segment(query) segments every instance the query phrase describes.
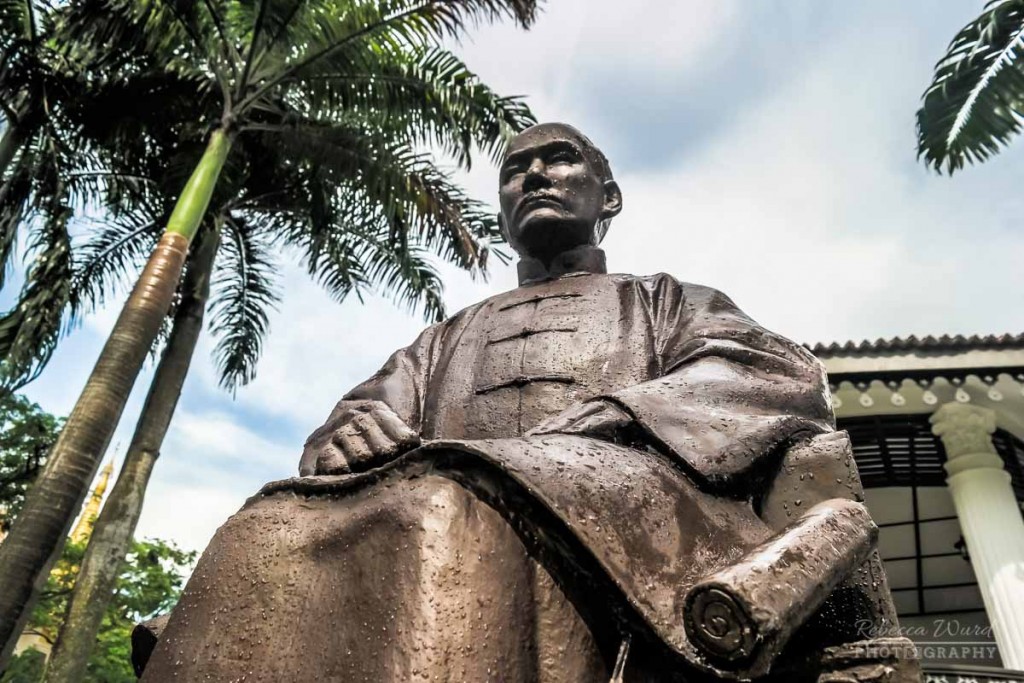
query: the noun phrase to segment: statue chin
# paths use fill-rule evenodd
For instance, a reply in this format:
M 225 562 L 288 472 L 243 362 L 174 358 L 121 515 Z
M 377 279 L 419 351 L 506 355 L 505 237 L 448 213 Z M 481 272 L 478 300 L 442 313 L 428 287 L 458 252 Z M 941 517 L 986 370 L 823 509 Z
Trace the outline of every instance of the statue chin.
M 537 215 L 531 214 L 528 221 L 522 223 L 514 240 L 514 246 L 520 255 L 544 260 L 548 260 L 560 254 L 582 246 L 594 246 L 594 227 L 572 220 L 567 220 L 561 215 Z

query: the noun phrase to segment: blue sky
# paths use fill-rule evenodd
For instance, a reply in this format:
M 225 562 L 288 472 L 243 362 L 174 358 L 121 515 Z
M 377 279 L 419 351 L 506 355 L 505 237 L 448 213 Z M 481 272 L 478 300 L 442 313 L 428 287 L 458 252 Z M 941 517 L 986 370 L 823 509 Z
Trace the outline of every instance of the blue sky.
M 611 270 L 644 274 L 666 271 L 681 279 L 719 287 L 764 325 L 804 343 L 913 334 L 1021 332 L 1024 328 L 1024 192 L 1024 140 L 990 162 L 949 179 L 929 171 L 915 159 L 914 114 L 935 63 L 956 31 L 979 11 L 983 2 L 762 0 L 550 0 L 535 28 L 526 34 L 509 26 L 483 27 L 455 49 L 500 93 L 526 95 L 539 119 L 573 122 L 605 149 L 624 193 L 625 206 L 605 242 Z M 303 442 L 345 391 L 366 377 L 422 327 L 421 320 L 379 299 L 337 305 L 312 285 L 294 263 L 283 262 L 284 303 L 274 316 L 257 380 L 233 398 L 218 388 L 205 335 L 151 484 L 139 533 L 173 539 L 188 548 L 201 549 L 218 526 L 267 480 L 294 475 Z M 118 309 L 116 305 L 86 320 L 63 344 L 45 373 L 26 392 L 47 409 L 63 415 L 71 409 Z M 445 269 L 450 311 L 515 285 L 514 271 L 498 265 L 489 282 L 472 282 L 463 274 Z M 127 446 L 152 368 L 139 381 L 111 450 L 119 460 Z M 463 180 L 476 197 L 494 202 L 497 171 L 482 160 Z

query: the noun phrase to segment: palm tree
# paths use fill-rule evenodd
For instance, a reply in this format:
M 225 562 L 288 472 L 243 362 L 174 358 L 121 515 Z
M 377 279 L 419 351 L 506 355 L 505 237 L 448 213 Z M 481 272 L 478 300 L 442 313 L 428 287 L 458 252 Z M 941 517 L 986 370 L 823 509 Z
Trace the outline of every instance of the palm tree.
M 86 666 L 131 542 L 141 509 L 143 495 L 180 393 L 202 325 L 209 291 L 212 266 L 217 250 L 217 231 L 209 229 L 201 232 L 190 255 L 169 337 L 150 388 L 124 464 L 113 489 L 95 523 L 54 648 L 46 668 L 45 681 L 79 681 L 85 678 Z
M 278 145 L 301 155 L 317 168 L 322 187 L 343 181 L 380 200 L 373 206 L 388 222 L 388 235 L 368 251 L 387 263 L 386 252 L 419 226 L 410 220 L 424 192 L 431 192 L 434 180 L 410 171 L 420 159 L 412 150 L 417 143 L 433 143 L 468 167 L 474 146 L 498 155 L 506 138 L 530 121 L 522 102 L 498 97 L 480 83 L 454 57 L 432 46 L 438 38 L 462 34 L 469 22 L 509 17 L 527 27 L 536 13 L 536 0 L 269 0 L 258 1 L 96 0 L 82 4 L 103 9 L 105 38 L 117 35 L 118 44 L 139 44 L 162 57 L 169 70 L 215 81 L 222 105 L 219 117 L 209 122 L 204 151 L 176 201 L 165 228 L 125 306 L 41 476 L 0 550 L 0 639 L 7 643 L 0 666 L 10 651 L 35 585 L 62 541 L 120 417 L 130 389 L 171 304 L 188 252 L 219 182 L 260 161 L 246 156 L 245 139 L 261 140 L 259 149 L 279 154 Z M 309 241 L 309 268 L 329 286 L 352 287 L 365 241 L 314 234 L 295 238 Z M 471 268 L 481 268 L 483 250 L 467 226 L 450 215 L 444 224 L 449 234 L 427 229 L 420 237 L 423 244 L 443 244 L 455 259 Z M 328 259 L 347 268 L 324 269 Z M 358 220 L 352 227 L 365 230 L 367 221 Z M 336 273 L 350 273 L 335 283 Z
M 944 169 L 951 174 L 968 163 L 979 163 L 994 155 L 1021 130 L 1021 117 L 1024 113 L 1024 0 L 992 0 L 986 5 L 982 14 L 964 27 L 951 42 L 946 54 L 937 64 L 933 81 L 924 94 L 922 106 L 917 114 L 918 152 L 925 162 L 940 172 Z

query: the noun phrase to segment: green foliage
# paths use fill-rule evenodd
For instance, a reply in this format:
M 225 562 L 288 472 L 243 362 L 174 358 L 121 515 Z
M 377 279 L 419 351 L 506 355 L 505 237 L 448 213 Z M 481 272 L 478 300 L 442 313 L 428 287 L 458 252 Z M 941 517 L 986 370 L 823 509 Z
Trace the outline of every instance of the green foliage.
M 58 436 L 62 424 L 61 420 L 46 412 L 23 396 L 0 391 L 0 531 L 5 532 L 23 504 L 26 491 L 44 465 L 48 452 Z
M 138 622 L 170 610 L 177 601 L 187 572 L 195 560 L 196 553 L 183 551 L 172 543 L 153 539 L 134 542 L 118 576 L 114 594 L 103 620 L 88 666 L 87 683 L 131 683 L 136 680 L 130 662 L 130 633 Z M 36 634 L 52 644 L 56 638 L 85 549 L 85 545 L 69 542 L 65 546 L 62 557 L 51 573 L 41 598 L 33 612 L 26 633 Z M 7 671 L 0 679 L 0 683 L 35 683 L 41 679 L 43 660 L 35 650 L 29 649 L 13 659 Z
M 41 679 L 46 665 L 46 655 L 34 648 L 29 648 L 12 658 L 7 668 L 0 678 L 0 683 L 38 683 Z
M 158 540 L 135 541 L 120 569 L 113 597 L 105 615 L 89 665 L 89 676 L 86 680 L 106 683 L 135 680 L 130 663 L 130 634 L 136 623 L 171 610 L 181 591 L 185 575 L 195 560 L 195 553 L 181 550 L 172 543 Z M 21 395 L 0 393 L 0 506 L 4 511 L 0 516 L 0 529 L 6 530 L 20 508 L 26 490 L 45 463 L 46 455 L 58 435 L 62 422 Z M 68 541 L 31 616 L 27 632 L 36 634 L 52 644 L 56 639 L 86 546 Z M 40 653 L 31 649 L 14 658 L 1 678 L 0 683 L 35 683 L 40 680 L 44 661 Z
M 0 318 L 0 356 L 5 360 L 0 366 L 0 385 L 14 391 L 34 379 L 43 368 L 55 349 L 65 306 L 72 296 L 72 263 L 71 240 L 67 230 L 71 209 L 65 205 L 52 208 L 33 226 L 29 251 L 33 256 L 26 275 L 26 281 L 15 309 Z M 59 197 L 53 197 L 52 202 L 60 203 Z
M 527 27 L 537 14 L 537 0 L 202 0 L 81 0 L 49 10 L 47 25 L 60 44 L 54 53 L 84 74 L 75 84 L 83 92 L 59 108 L 89 152 L 77 167 L 61 166 L 67 195 L 103 205 L 110 218 L 88 226 L 88 237 L 72 249 L 70 287 L 64 260 L 47 256 L 48 269 L 34 268 L 17 307 L 0 318 L 0 377 L 12 386 L 31 379 L 44 365 L 62 329 L 133 281 L 164 226 L 179 191 L 199 160 L 211 130 L 226 129 L 234 140 L 207 217 L 217 217 L 226 232 L 217 261 L 211 320 L 222 384 L 232 390 L 252 380 L 268 326 L 268 313 L 280 301 L 277 258 L 282 244 L 297 249 L 310 275 L 337 300 L 378 290 L 435 321 L 444 316 L 442 284 L 433 264 L 440 258 L 476 274 L 484 274 L 490 252 L 504 261 L 496 218 L 485 205 L 468 197 L 421 147 L 433 147 L 468 169 L 477 150 L 497 158 L 510 137 L 535 121 L 522 99 L 496 95 L 452 53 L 436 45 L 440 38 L 457 37 L 479 22 L 507 18 Z M 40 253 L 62 255 L 62 243 L 53 228 L 34 242 Z
M 1024 0 L 992 0 L 986 5 L 982 14 L 962 29 L 952 41 L 945 56 L 938 62 L 932 83 L 926 91 L 917 118 L 919 156 L 937 170 L 952 173 L 967 164 L 984 161 L 1000 150 L 1021 130 L 1021 117 L 1024 113 Z

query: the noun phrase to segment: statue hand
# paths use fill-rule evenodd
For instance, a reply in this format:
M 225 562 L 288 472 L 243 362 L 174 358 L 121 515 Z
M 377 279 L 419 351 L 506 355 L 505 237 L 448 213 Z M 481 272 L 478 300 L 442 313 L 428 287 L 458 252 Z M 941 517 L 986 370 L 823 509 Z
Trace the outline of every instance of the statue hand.
M 631 416 L 624 410 L 613 403 L 603 400 L 596 400 L 574 405 L 527 432 L 527 437 L 548 434 L 563 434 L 586 435 L 615 442 L 633 422 Z
M 363 471 L 383 464 L 420 445 L 420 437 L 389 407 L 381 401 L 369 401 L 343 413 L 312 436 L 306 444 L 300 467 L 300 474 L 339 474 Z

